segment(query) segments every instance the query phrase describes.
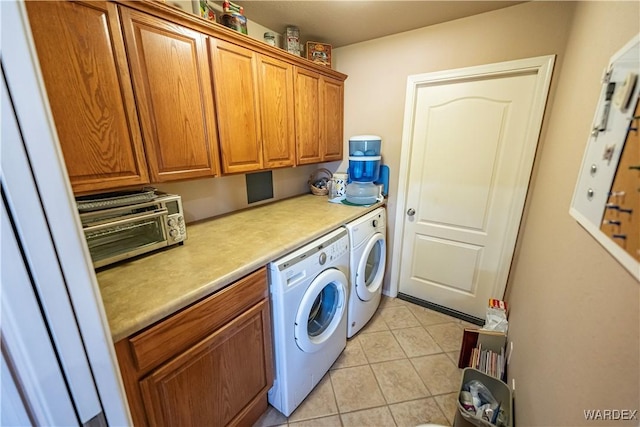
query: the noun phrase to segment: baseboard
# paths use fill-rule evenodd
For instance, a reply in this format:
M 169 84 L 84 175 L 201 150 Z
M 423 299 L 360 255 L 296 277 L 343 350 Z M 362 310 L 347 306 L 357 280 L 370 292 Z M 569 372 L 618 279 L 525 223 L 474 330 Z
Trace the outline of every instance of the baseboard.
M 459 319 L 476 325 L 483 326 L 485 322 L 485 320 L 454 310 L 449 308 L 402 293 L 398 293 L 398 298 L 424 307 Z

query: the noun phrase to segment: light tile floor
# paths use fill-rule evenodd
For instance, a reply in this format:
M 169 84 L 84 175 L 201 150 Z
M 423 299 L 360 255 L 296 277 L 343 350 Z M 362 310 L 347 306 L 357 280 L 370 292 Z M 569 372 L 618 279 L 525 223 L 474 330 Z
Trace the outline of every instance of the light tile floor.
M 389 426 L 408 427 L 430 422 L 445 425 L 452 425 L 456 410 L 456 403 L 462 370 L 456 367 L 464 328 L 477 326 L 402 300 L 383 296 L 380 306 L 371 321 L 355 337 L 348 341 L 345 350 L 316 387 L 288 419 L 271 406 L 253 427 L 288 426 L 315 426 L 319 427 L 350 426 Z

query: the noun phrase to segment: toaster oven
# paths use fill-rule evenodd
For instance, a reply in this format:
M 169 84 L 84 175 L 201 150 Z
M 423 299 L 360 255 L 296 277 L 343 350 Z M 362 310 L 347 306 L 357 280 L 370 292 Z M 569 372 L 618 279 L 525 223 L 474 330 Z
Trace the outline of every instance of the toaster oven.
M 83 229 L 94 267 L 98 268 L 145 253 L 176 244 L 182 244 L 187 237 L 186 229 L 180 196 L 149 190 L 148 191 L 113 193 L 77 198 L 76 200 Z

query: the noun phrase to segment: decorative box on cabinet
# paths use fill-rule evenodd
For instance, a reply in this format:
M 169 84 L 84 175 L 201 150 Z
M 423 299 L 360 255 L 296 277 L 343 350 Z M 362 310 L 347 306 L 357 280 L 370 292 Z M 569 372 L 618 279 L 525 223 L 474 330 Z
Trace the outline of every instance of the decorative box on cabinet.
M 262 268 L 231 285 L 134 335 L 116 343 L 116 351 L 133 420 L 136 426 L 221 425 L 252 425 L 267 408 L 267 393 L 273 382 L 273 369 L 271 327 L 266 270 Z
M 72 188 L 77 193 L 85 193 L 121 187 L 146 184 L 149 180 L 142 140 L 116 4 L 102 1 L 78 2 L 55 1 L 47 2 L 29 1 L 25 3 L 54 120 Z

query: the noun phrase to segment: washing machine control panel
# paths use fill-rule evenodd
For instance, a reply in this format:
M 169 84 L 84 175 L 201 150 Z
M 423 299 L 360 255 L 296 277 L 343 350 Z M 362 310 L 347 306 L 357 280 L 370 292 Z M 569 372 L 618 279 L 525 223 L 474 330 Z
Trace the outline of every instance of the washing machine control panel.
M 320 265 L 324 265 L 328 257 L 329 260 L 334 260 L 341 256 L 349 251 L 349 240 L 347 234 L 338 240 L 330 244 L 321 254 L 319 259 Z

